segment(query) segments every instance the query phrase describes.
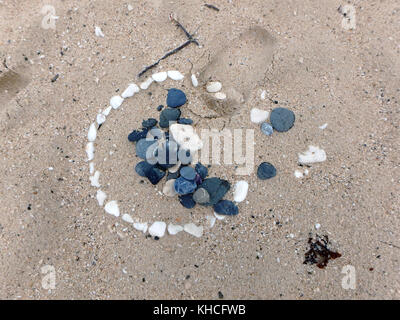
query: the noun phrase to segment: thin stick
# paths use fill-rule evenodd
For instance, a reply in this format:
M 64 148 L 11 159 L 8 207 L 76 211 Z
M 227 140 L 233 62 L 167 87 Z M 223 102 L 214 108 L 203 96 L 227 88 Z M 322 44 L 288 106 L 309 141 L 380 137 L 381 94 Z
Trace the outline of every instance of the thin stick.
M 205 4 L 203 5 L 210 9 L 212 9 L 218 12 L 221 10 L 215 6 L 211 4 Z

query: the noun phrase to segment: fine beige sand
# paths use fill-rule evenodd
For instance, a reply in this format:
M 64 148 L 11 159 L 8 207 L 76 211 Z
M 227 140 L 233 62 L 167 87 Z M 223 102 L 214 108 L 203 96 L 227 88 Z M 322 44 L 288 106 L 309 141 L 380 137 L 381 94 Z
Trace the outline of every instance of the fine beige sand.
M 148 0 L 14 1 L 2 0 L 0 4 L 0 153 L 0 299 L 221 299 L 253 299 L 400 299 L 399 147 L 400 95 L 400 6 L 397 0 L 373 1 L 349 1 L 355 8 L 356 27 L 353 31 L 342 27 L 343 14 L 337 9 L 347 3 L 337 0 L 306 1 L 284 0 L 217 0 L 210 2 L 221 10 L 208 9 L 201 0 L 175 1 Z M 193 118 L 196 128 L 255 129 L 255 165 L 267 160 L 274 164 L 278 172 L 275 178 L 266 181 L 258 180 L 254 172 L 248 176 L 236 176 L 234 165 L 212 165 L 210 174 L 233 182 L 244 179 L 250 184 L 247 200 L 239 204 L 240 215 L 216 222 L 213 228 L 207 227 L 206 216 L 212 214 L 212 209 L 198 206 L 190 210 L 183 208 L 177 199 L 162 196 L 162 182 L 156 188 L 136 175 L 133 168 L 138 161 L 127 135 L 149 117 L 158 118 L 157 105 L 165 103 L 166 90 L 172 86 L 185 90 L 189 101 L 182 109 L 183 116 Z M 153 71 L 180 70 L 185 76 L 184 81 L 155 84 L 111 113 L 97 134 L 95 160 L 102 187 L 110 200 L 117 200 L 121 211 L 141 221 L 192 222 L 205 226 L 203 237 L 196 238 L 184 232 L 174 236 L 168 234 L 157 241 L 139 232 L 123 221 L 105 213 L 96 200 L 96 188 L 89 186 L 89 167 L 86 157 L 87 130 L 99 111 L 107 108 L 111 96 L 121 93 L 130 82 L 141 83 L 136 74 L 187 38 L 168 18 L 171 13 L 191 32 L 195 31 L 200 46 L 192 44 L 161 62 Z M 290 131 L 267 137 L 250 120 L 250 109 L 257 108 L 270 111 L 277 106 L 289 108 L 296 114 L 296 123 Z M 213 105 L 190 82 L 191 72 L 210 72 L 210 67 L 221 76 L 234 99 L 225 105 Z M 332 248 L 341 253 L 342 257 L 330 261 L 325 269 L 303 264 L 309 233 L 329 236 Z M 311 144 L 326 150 L 327 161 L 310 165 L 308 175 L 301 179 L 294 177 L 294 170 L 305 170 L 297 164 L 298 153 L 305 151 Z M 44 4 L 55 8 L 55 29 L 42 28 Z M 344 269 L 355 269 L 355 288 L 343 287 Z M 232 56 L 244 62 L 231 68 L 221 65 Z M 46 288 L 48 273 L 54 267 L 54 288 Z M 246 35 L 251 28 L 265 29 L 266 34 Z M 95 25 L 102 29 L 104 37 L 95 36 Z M 225 197 L 232 200 L 232 189 Z M 326 123 L 324 131 L 318 127 Z

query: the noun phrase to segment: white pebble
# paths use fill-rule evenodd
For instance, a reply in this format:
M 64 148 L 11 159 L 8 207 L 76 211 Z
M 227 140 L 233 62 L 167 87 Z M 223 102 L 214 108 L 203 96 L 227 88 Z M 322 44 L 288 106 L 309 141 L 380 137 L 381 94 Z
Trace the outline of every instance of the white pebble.
M 251 122 L 259 124 L 257 123 L 260 123 L 266 121 L 268 118 L 269 112 L 267 111 L 255 108 L 254 107 L 251 111 L 250 116 Z
M 224 220 L 225 219 L 225 215 L 221 215 L 216 213 L 215 211 L 214 213 L 214 217 L 215 215 L 216 219 L 220 220 Z
M 134 223 L 133 226 L 135 229 L 144 233 L 146 233 L 148 228 L 148 224 L 146 223 Z
M 296 178 L 303 178 L 303 173 L 299 170 L 295 170 L 294 174 Z
M 168 76 L 167 73 L 168 72 L 160 72 L 152 74 L 152 77 L 154 81 L 158 82 L 162 82 L 166 80 Z
M 326 123 L 324 124 L 320 126 L 319 125 L 319 129 L 324 130 L 328 125 L 328 123 Z
M 208 215 L 207 217 L 206 215 L 206 218 L 209 223 L 209 227 L 211 228 L 215 225 L 216 219 L 216 217 Z
M 91 186 L 97 187 L 97 188 L 101 186 L 99 182 L 100 172 L 98 171 L 96 171 L 93 176 L 90 176 L 89 179 L 91 183 Z
M 309 146 L 309 149 L 301 154 L 297 155 L 299 156 L 298 162 L 301 164 L 308 164 L 313 163 L 322 162 L 326 160 L 326 154 L 324 150 L 316 146 Z
M 128 86 L 121 95 L 122 98 L 128 98 L 133 96 L 134 94 L 139 92 L 140 90 L 138 86 L 136 84 L 132 83 L 128 85 Z
M 222 84 L 220 82 L 216 81 L 212 81 L 207 83 L 206 88 L 207 92 L 211 93 L 215 93 L 221 90 L 222 88 Z
M 184 79 L 184 75 L 178 71 L 174 70 L 171 70 L 167 72 L 168 77 L 172 79 L 173 80 L 180 80 Z
M 192 74 L 191 77 L 192 84 L 195 88 L 196 87 L 198 86 L 198 82 L 197 78 L 195 74 Z
M 132 218 L 129 214 L 123 214 L 122 216 L 122 220 L 124 220 L 126 222 L 131 223 L 133 224 L 134 222 Z
M 104 37 L 104 35 L 100 27 L 96 26 L 95 29 L 95 35 L 98 37 Z
M 219 92 L 215 93 L 215 98 L 221 100 L 227 99 L 226 98 L 226 94 L 222 92 Z
M 318 223 L 315 224 L 315 229 L 318 229 L 316 230 L 320 229 L 321 225 Z
M 163 188 L 163 194 L 169 197 L 172 197 L 176 195 L 177 194 L 174 187 L 175 179 L 169 179 L 165 184 Z
M 240 202 L 244 201 L 247 195 L 249 186 L 247 182 L 243 180 L 242 181 L 238 181 L 235 185 L 234 192 L 234 201 L 236 202 Z
M 94 162 L 90 162 L 89 167 L 89 173 L 92 174 L 94 173 Z
M 168 227 L 168 233 L 172 235 L 175 235 L 180 232 L 183 231 L 183 227 L 179 225 L 169 224 Z
M 110 106 L 106 108 L 102 113 L 104 116 L 108 116 L 111 111 L 112 107 Z
M 96 198 L 98 202 L 99 206 L 103 206 L 104 202 L 107 197 L 106 193 L 99 189 L 98 189 L 96 194 Z
M 133 10 L 133 6 L 129 4 L 128 5 L 127 7 L 128 11 L 132 11 Z
M 143 90 L 145 90 L 149 88 L 149 87 L 152 83 L 154 81 L 152 77 L 149 77 L 149 78 L 140 84 L 140 88 Z
M 113 96 L 110 100 L 110 104 L 113 109 L 118 109 L 121 105 L 122 104 L 124 99 L 122 97 L 118 96 Z
M 94 157 L 94 146 L 93 142 L 89 142 L 86 146 L 86 150 L 85 148 L 87 155 L 88 159 L 86 160 L 91 161 Z
M 104 114 L 100 113 L 99 113 L 96 118 L 96 121 L 98 124 L 99 125 L 105 122 L 106 120 L 106 116 Z
M 193 223 L 189 223 L 184 225 L 184 231 L 196 237 L 201 237 L 203 233 L 203 227 L 201 226 L 197 226 Z
M 94 142 L 96 138 L 97 134 L 97 130 L 96 125 L 95 123 L 92 123 L 89 128 L 88 133 L 88 139 L 90 142 Z
M 265 100 L 266 96 L 266 90 L 264 90 L 262 91 L 260 96 L 261 100 Z
M 149 231 L 148 229 L 150 235 L 154 237 L 156 236 L 160 238 L 164 236 L 166 228 L 166 223 L 161 221 L 156 221 L 150 226 Z
M 116 216 L 114 217 L 119 217 L 120 213 L 119 208 L 117 202 L 118 201 L 112 200 L 106 204 L 104 208 L 106 212 L 110 214 Z
M 193 127 L 189 125 L 175 124 L 170 125 L 170 132 L 177 144 L 186 150 L 191 150 L 189 151 L 194 152 L 202 148 L 203 143 L 199 136 L 195 132 Z

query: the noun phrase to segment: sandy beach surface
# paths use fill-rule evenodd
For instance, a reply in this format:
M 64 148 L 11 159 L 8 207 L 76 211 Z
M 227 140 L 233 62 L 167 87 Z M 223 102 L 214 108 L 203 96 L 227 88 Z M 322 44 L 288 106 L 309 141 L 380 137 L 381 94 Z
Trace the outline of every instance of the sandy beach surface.
M 204 1 L 83 0 L 79 1 L 43 0 L 20 1 L 2 0 L 0 6 L 0 299 L 400 299 L 400 203 L 399 199 L 400 165 L 400 3 L 395 0 L 376 1 L 304 0 L 215 0 L 211 2 L 219 11 L 204 6 Z M 133 171 L 138 160 L 127 134 L 140 127 L 143 119 L 160 117 L 156 106 L 165 103 L 167 89 L 172 87 L 185 91 L 189 102 L 181 108 L 183 116 L 193 119 L 195 129 L 254 129 L 254 169 L 250 176 L 235 175 L 235 165 L 212 165 L 208 172 L 232 182 L 245 179 L 249 184 L 247 199 L 239 204 L 239 215 L 219 221 L 211 228 L 207 219 L 214 211 L 208 207 L 183 208 L 176 197 L 165 197 L 162 193 L 164 181 L 155 187 Z M 194 223 L 205 227 L 200 239 L 183 232 L 156 240 L 134 229 L 129 223 L 106 213 L 96 200 L 96 189 L 90 185 L 89 164 L 85 150 L 88 129 L 98 113 L 108 107 L 112 96 L 121 94 L 130 82 L 141 83 L 154 71 L 179 70 L 186 77 L 181 81 L 166 80 L 126 100 L 118 110 L 113 110 L 98 131 L 95 146 L 95 170 L 101 172 L 99 181 L 109 200 L 118 201 L 121 214 L 129 213 L 135 221 L 153 222 L 158 220 L 176 224 Z M 236 108 L 229 104 L 212 110 L 203 106 L 202 88 L 193 88 L 189 75 L 209 66 L 224 77 L 223 88 L 234 88 L 245 97 Z M 249 118 L 252 107 L 269 111 L 277 107 L 290 108 L 296 115 L 295 125 L 287 132 L 265 136 Z M 304 262 L 310 235 L 327 235 L 332 249 L 342 254 L 322 269 Z M 169 19 L 171 13 L 199 41 L 168 57 L 138 80 L 138 72 L 188 39 Z M 311 144 L 326 151 L 327 161 L 299 167 L 298 154 L 307 150 Z M 269 180 L 258 180 L 255 170 L 262 161 L 273 163 L 277 170 L 277 176 Z M 344 22 L 343 7 L 354 24 L 350 30 Z M 309 174 L 297 179 L 294 172 L 306 170 Z M 245 33 L 253 28 L 260 28 L 261 33 Z M 230 68 L 230 54 L 238 59 Z M 100 28 L 104 37 L 95 34 L 95 26 Z M 233 187 L 225 198 L 233 199 Z

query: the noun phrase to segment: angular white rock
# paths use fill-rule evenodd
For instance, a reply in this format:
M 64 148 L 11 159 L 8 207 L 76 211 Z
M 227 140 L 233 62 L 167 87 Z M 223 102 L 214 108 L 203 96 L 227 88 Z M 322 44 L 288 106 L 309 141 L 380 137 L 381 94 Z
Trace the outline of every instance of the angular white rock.
M 169 197 L 172 197 L 176 195 L 177 194 L 174 187 L 175 179 L 169 179 L 165 184 L 163 188 L 163 194 Z
M 203 227 L 201 226 L 197 226 L 193 223 L 189 223 L 184 225 L 184 231 L 196 237 L 201 237 L 203 233 Z
M 95 35 L 98 37 L 104 37 L 104 35 L 100 27 L 96 26 L 95 29 Z
M 148 224 L 146 223 L 134 223 L 133 226 L 135 229 L 144 233 L 146 233 L 148 228 Z
M 122 98 L 126 98 L 131 97 L 136 93 L 138 93 L 140 90 L 138 86 L 136 84 L 132 83 L 128 85 L 128 86 L 121 95 Z
M 222 88 L 222 84 L 220 82 L 216 81 L 212 81 L 207 83 L 206 88 L 207 92 L 211 93 L 215 93 L 221 90 Z
M 298 154 L 299 158 L 298 157 L 298 162 L 301 164 L 309 164 L 313 163 L 322 162 L 326 160 L 326 154 L 324 150 L 316 146 L 309 146 L 309 149 L 301 154 Z
M 180 80 L 184 79 L 184 75 L 178 71 L 174 70 L 169 70 L 171 71 L 167 71 L 167 73 L 168 77 L 172 79 L 173 80 Z
M 97 134 L 97 130 L 96 125 L 95 123 L 92 123 L 89 128 L 88 133 L 88 139 L 90 142 L 94 142 L 96 138 Z
M 123 214 L 122 216 L 122 220 L 124 220 L 126 222 L 131 223 L 133 224 L 134 222 L 132 218 L 129 214 Z
M 216 217 L 208 215 L 207 217 L 206 215 L 206 218 L 209 223 L 209 227 L 211 228 L 215 225 L 216 219 Z
M 215 98 L 219 100 L 223 100 L 226 99 L 226 94 L 222 92 L 219 92 L 215 93 Z
M 140 88 L 143 90 L 145 90 L 149 88 L 149 87 L 152 83 L 154 81 L 152 77 L 149 77 L 149 78 L 140 84 Z
M 250 116 L 251 122 L 256 123 L 258 124 L 267 120 L 268 118 L 269 112 L 267 111 L 256 108 L 253 108 L 251 111 Z
M 170 132 L 177 143 L 179 145 L 184 149 L 187 150 L 191 150 L 189 151 L 194 152 L 202 148 L 203 144 L 203 143 L 200 138 L 195 132 L 193 127 L 189 125 L 175 124 L 170 125 Z
M 244 201 L 247 195 L 249 186 L 247 182 L 243 180 L 242 181 L 238 181 L 235 185 L 234 190 L 234 201 L 236 202 L 240 202 Z
M 98 124 L 99 125 L 105 122 L 106 121 L 106 117 L 103 113 L 99 113 L 96 118 L 96 121 Z
M 90 162 L 89 167 L 89 173 L 92 174 L 94 173 L 94 163 L 92 162 Z
M 87 160 L 87 161 L 91 161 L 94 157 L 94 146 L 93 142 L 89 142 L 86 146 L 86 149 L 85 150 L 87 154 L 88 159 Z
M 183 231 L 183 227 L 179 225 L 169 224 L 168 227 L 168 233 L 172 235 L 175 235 L 180 232 Z
M 158 82 L 162 82 L 166 80 L 168 76 L 167 73 L 168 72 L 160 72 L 152 74 L 152 77 L 154 81 Z
M 120 96 L 113 96 L 110 100 L 110 104 L 113 109 L 118 109 L 121 105 L 122 104 L 124 99 Z
M 97 187 L 97 188 L 101 186 L 99 182 L 100 172 L 98 171 L 96 171 L 93 176 L 90 176 L 89 179 L 91 183 L 91 186 Z
M 98 202 L 99 206 L 103 206 L 104 202 L 107 197 L 106 193 L 99 189 L 97 191 L 96 198 Z
M 117 203 L 118 202 L 114 200 L 107 202 L 104 208 L 106 212 L 110 214 L 116 216 L 114 217 L 119 217 L 120 213 L 119 208 Z
M 102 113 L 104 116 L 108 116 L 111 111 L 112 107 L 110 106 L 106 108 Z
M 154 237 L 156 236 L 160 238 L 164 236 L 166 228 L 166 223 L 161 221 L 156 221 L 150 226 L 149 231 L 148 229 L 150 235 Z
M 296 178 L 303 178 L 303 173 L 299 170 L 295 170 L 294 174 Z
M 326 123 L 324 124 L 320 126 L 319 125 L 319 129 L 324 130 L 328 125 L 328 123 Z
M 195 74 L 192 74 L 191 77 L 192 84 L 195 88 L 196 87 L 198 86 L 198 82 L 197 78 Z
M 261 100 L 265 100 L 266 96 L 266 92 L 267 94 L 266 90 L 264 90 L 262 91 L 260 96 Z

